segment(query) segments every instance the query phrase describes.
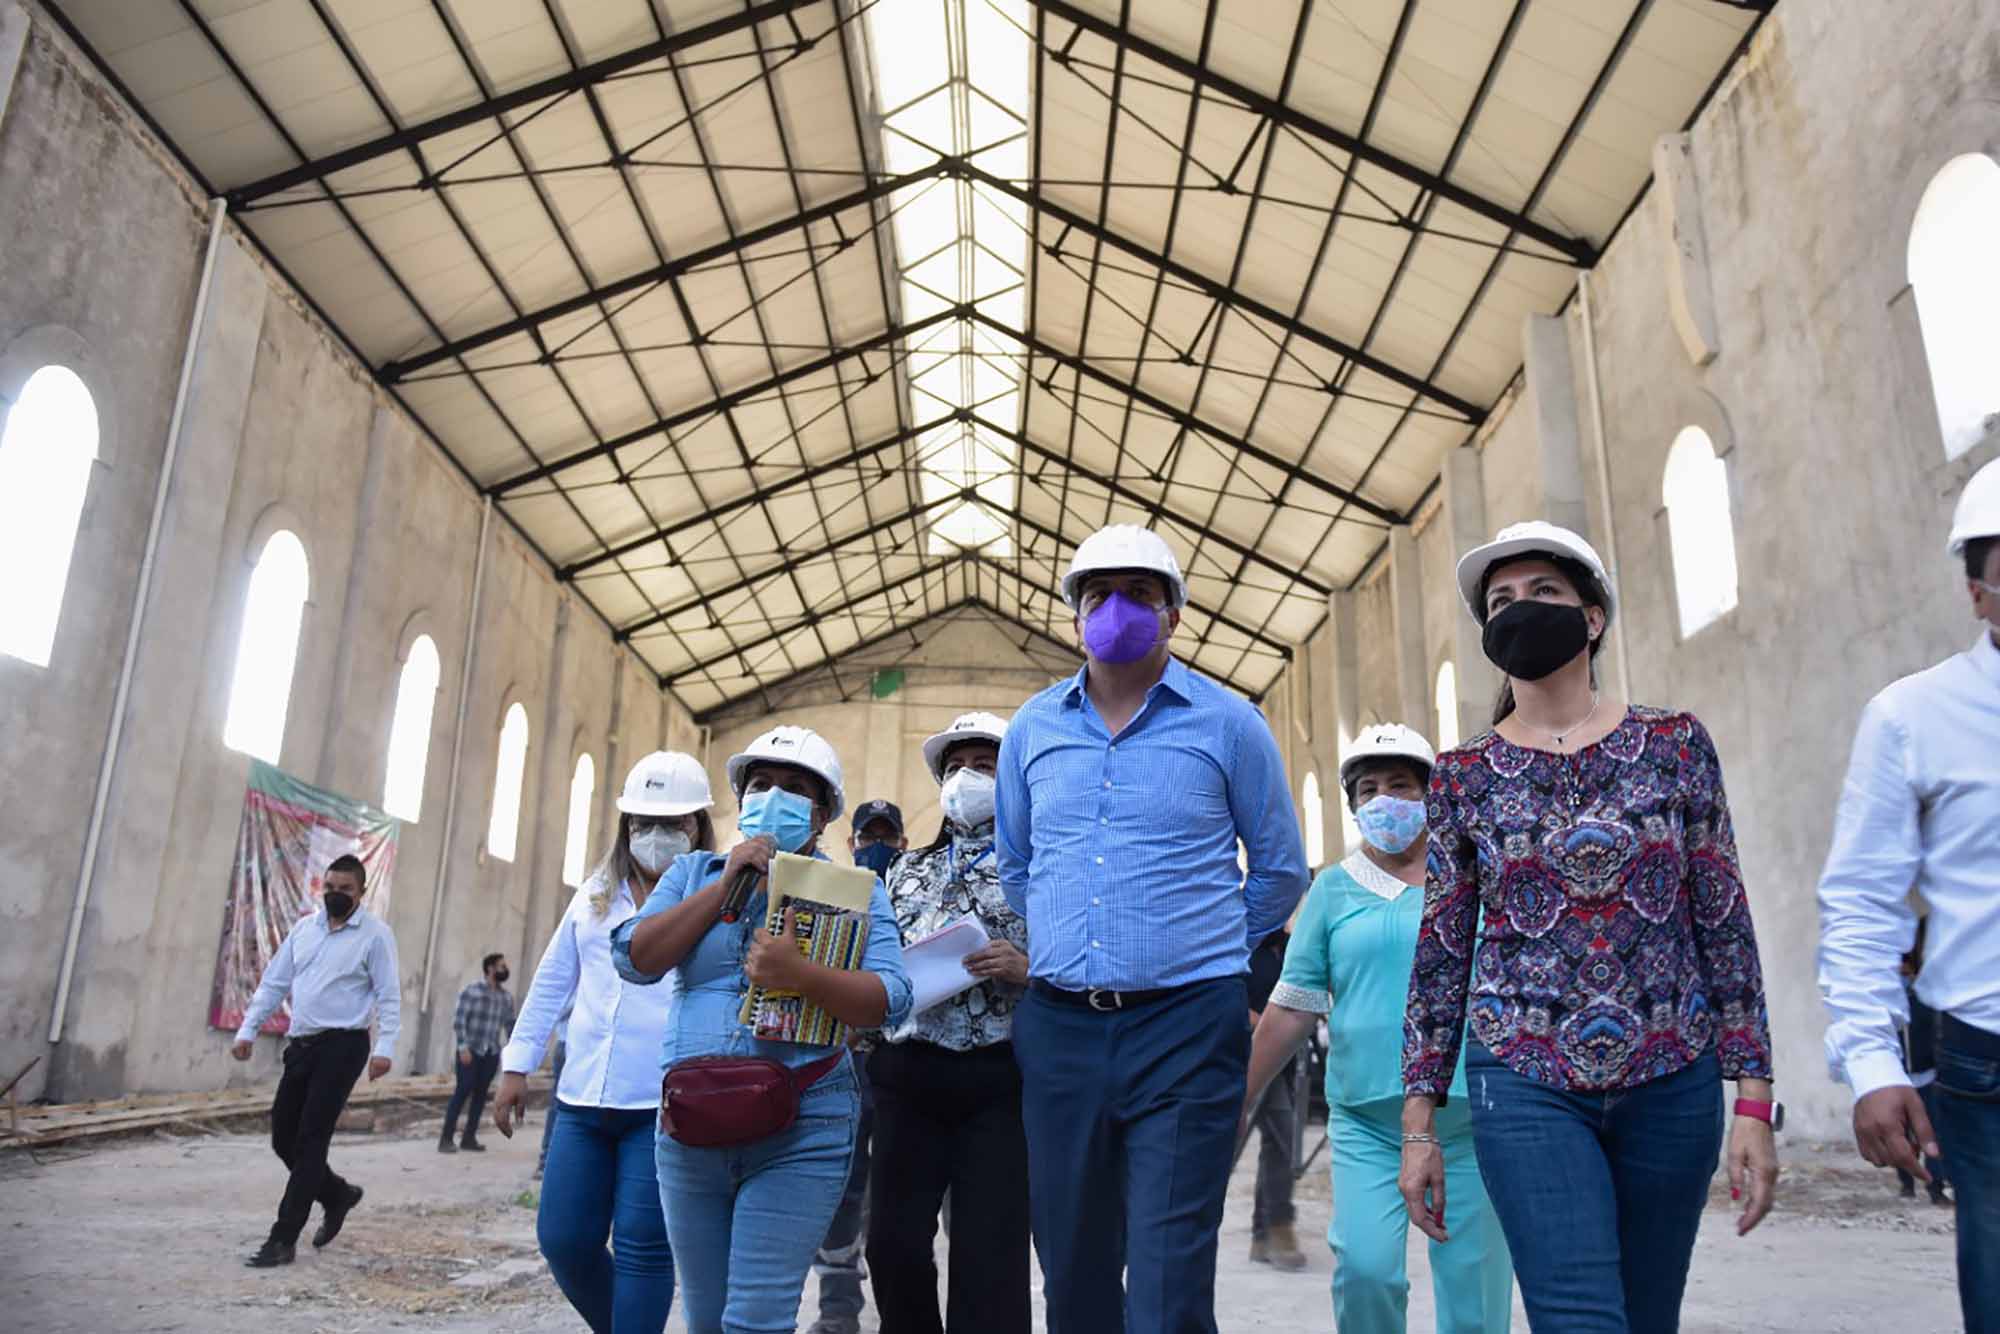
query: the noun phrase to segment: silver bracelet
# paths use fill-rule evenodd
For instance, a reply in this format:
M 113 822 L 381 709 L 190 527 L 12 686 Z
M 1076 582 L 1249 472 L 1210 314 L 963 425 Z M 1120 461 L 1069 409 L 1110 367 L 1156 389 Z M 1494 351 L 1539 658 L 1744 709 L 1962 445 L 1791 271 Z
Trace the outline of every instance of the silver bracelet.
M 1405 1145 L 1414 1144 L 1430 1144 L 1435 1145 L 1442 1144 L 1439 1138 L 1435 1133 L 1416 1132 L 1403 1132 L 1402 1141 Z

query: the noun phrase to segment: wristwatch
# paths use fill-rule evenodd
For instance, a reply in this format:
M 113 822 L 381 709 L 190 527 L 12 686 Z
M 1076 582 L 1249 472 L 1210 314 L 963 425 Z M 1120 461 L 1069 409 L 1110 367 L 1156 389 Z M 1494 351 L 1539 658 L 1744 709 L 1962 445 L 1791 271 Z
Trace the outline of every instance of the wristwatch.
M 1734 1101 L 1734 1114 L 1764 1121 L 1770 1125 L 1774 1132 L 1783 1131 L 1785 1115 L 1784 1104 L 1776 1101 L 1764 1101 L 1739 1097 Z

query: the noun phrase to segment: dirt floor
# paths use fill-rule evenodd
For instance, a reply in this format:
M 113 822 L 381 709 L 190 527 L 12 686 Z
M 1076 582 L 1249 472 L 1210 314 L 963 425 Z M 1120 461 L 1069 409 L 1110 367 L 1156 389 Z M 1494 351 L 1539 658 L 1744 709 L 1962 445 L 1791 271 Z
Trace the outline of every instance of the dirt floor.
M 278 1165 L 255 1132 L 157 1134 L 79 1149 L 0 1153 L 0 1328 L 25 1331 L 188 1331 L 203 1334 L 334 1334 L 395 1328 L 453 1334 L 567 1331 L 582 1327 L 558 1296 L 535 1250 L 533 1166 L 539 1119 L 509 1143 L 490 1133 L 488 1154 L 440 1157 L 429 1121 L 338 1138 L 333 1161 L 369 1192 L 335 1244 L 322 1254 L 303 1244 L 294 1267 L 267 1272 L 242 1269 L 240 1260 L 262 1237 L 283 1182 Z M 1686 1334 L 1811 1330 L 1941 1334 L 1958 1330 L 1950 1210 L 1897 1199 L 1893 1183 L 1837 1149 L 1790 1145 L 1778 1213 L 1748 1239 L 1735 1238 L 1723 1197 L 1704 1223 L 1683 1320 Z M 1221 1330 L 1275 1334 L 1332 1330 L 1324 1231 L 1329 1211 L 1323 1154 L 1300 1183 L 1298 1228 L 1312 1262 L 1303 1274 L 1283 1274 L 1247 1262 L 1251 1154 L 1235 1180 L 1222 1242 L 1218 1307 Z M 1411 1330 L 1433 1328 L 1423 1248 L 1412 1246 Z M 812 1321 L 814 1293 L 809 1282 L 803 1325 Z

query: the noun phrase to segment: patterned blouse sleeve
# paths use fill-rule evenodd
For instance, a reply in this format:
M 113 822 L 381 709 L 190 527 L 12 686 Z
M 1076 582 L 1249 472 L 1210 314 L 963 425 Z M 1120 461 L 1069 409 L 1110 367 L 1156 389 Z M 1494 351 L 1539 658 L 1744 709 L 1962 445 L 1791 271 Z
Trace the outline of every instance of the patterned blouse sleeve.
M 1772 1078 L 1771 1039 L 1757 943 L 1739 864 L 1719 759 L 1711 738 L 1699 721 L 1688 715 L 1684 770 L 1683 863 L 1695 950 L 1717 1026 L 1716 1045 L 1724 1079 Z
M 1466 1021 L 1470 975 L 1477 930 L 1479 895 L 1476 845 L 1455 823 L 1454 766 L 1483 762 L 1476 757 L 1446 756 L 1435 767 L 1426 803 L 1429 845 L 1424 909 L 1412 972 L 1404 1028 L 1403 1071 L 1406 1096 L 1432 1096 L 1440 1107 L 1445 1104 L 1456 1067 Z

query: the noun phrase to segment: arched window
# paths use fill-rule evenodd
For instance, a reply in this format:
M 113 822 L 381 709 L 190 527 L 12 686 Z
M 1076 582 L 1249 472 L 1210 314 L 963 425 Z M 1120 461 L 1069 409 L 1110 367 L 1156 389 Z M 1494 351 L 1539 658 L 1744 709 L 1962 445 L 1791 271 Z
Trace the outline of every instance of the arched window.
M 1947 457 L 1956 458 L 1986 437 L 2000 411 L 2000 329 L 1993 315 L 2000 307 L 2000 249 L 1993 241 L 2000 233 L 2000 163 L 1983 153 L 1968 153 L 1949 160 L 1930 181 L 1919 203 L 1908 246 L 1908 276 L 1914 295 Z
M 414 823 L 420 816 L 434 706 L 440 677 L 440 659 L 433 640 L 427 635 L 419 635 L 412 643 L 401 670 L 389 743 L 383 809 L 398 819 Z
M 224 728 L 225 745 L 275 765 L 279 760 L 305 602 L 308 594 L 308 563 L 304 547 L 296 535 L 281 528 L 267 539 L 251 576 Z
M 511 862 L 515 857 L 525 764 L 529 738 L 527 716 L 523 706 L 516 701 L 506 711 L 499 739 L 495 781 L 487 844 L 488 853 L 501 860 Z
M 1304 834 L 1307 865 L 1316 870 L 1325 863 L 1325 834 L 1324 805 L 1316 773 L 1308 772 L 1303 782 L 1301 800 L 1304 811 Z
M 570 787 L 568 818 L 562 874 L 564 883 L 572 887 L 581 886 L 586 874 L 591 806 L 594 793 L 594 762 L 587 752 L 578 754 Z
M 1448 659 L 1439 668 L 1435 685 L 1435 704 L 1437 716 L 1435 741 L 1438 753 L 1456 747 L 1460 740 L 1459 714 L 1455 665 Z
M 1705 430 L 1691 425 L 1680 432 L 1669 453 L 1663 486 L 1682 636 L 1689 637 L 1736 607 L 1738 594 L 1738 576 L 1726 470 Z
M 64 366 L 44 366 L 27 379 L 0 432 L 0 568 L 8 571 L 0 581 L 0 652 L 42 667 L 49 663 L 89 477 L 99 441 L 97 416 L 92 397 L 80 378 Z

